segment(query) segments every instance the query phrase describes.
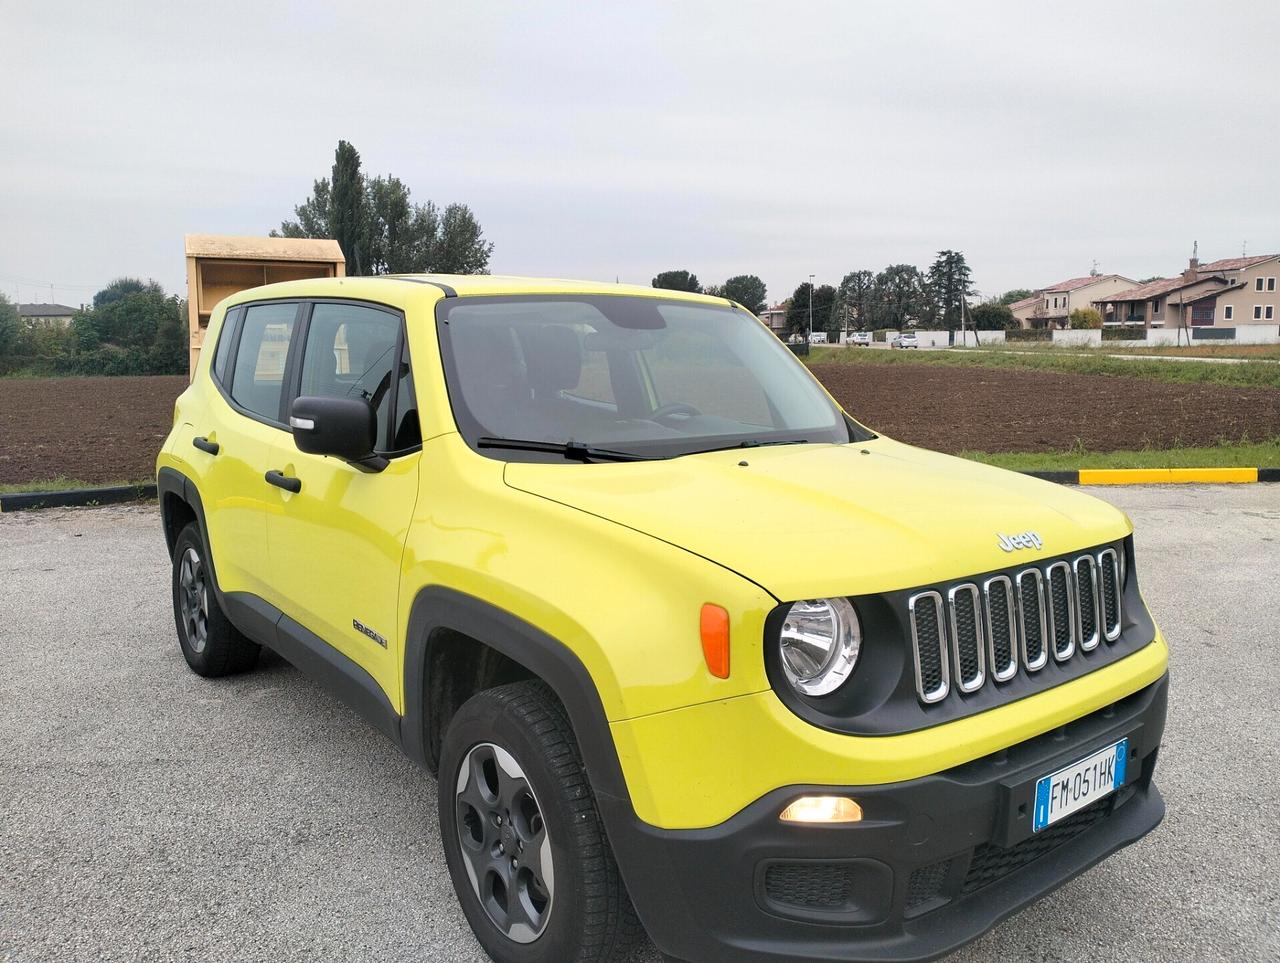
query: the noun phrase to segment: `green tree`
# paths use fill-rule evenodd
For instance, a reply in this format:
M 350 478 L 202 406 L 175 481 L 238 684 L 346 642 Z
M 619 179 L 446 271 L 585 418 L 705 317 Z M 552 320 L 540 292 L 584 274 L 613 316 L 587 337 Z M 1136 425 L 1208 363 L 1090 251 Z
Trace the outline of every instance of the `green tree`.
M 368 232 L 368 253 L 370 274 L 411 273 L 420 265 L 430 262 L 432 244 L 438 231 L 438 216 L 433 204 L 415 205 L 411 199 L 409 189 L 396 177 L 376 177 L 368 182 L 369 223 Z
M 1007 330 L 1017 327 L 1017 323 L 1008 305 L 999 301 L 981 303 L 970 310 L 969 317 L 973 328 L 977 330 Z
M 949 330 L 960 328 L 968 299 L 972 294 L 971 273 L 963 253 L 949 250 L 939 251 L 927 274 L 925 285 L 928 302 L 928 313 L 931 321 Z
M 831 285 L 812 286 L 808 281 L 796 288 L 790 300 L 787 316 L 787 330 L 789 334 L 807 335 L 810 329 L 810 316 L 812 316 L 812 331 L 830 331 L 837 298 L 836 288 Z M 812 315 L 810 315 L 810 293 L 812 289 Z
M 873 322 L 873 294 L 875 287 L 875 273 L 869 270 L 854 270 L 845 275 L 838 288 L 838 300 L 841 307 L 848 315 L 851 327 L 857 330 L 867 330 Z
M 995 300 L 995 303 L 1008 306 L 1018 301 L 1031 297 L 1036 293 L 1031 289 L 1021 288 L 1017 288 L 1006 291 Z
M 331 193 L 329 179 L 323 178 L 314 182 L 312 193 L 302 204 L 294 207 L 296 221 L 284 221 L 279 230 L 270 232 L 272 236 L 278 236 L 300 238 L 329 238 L 333 236 L 329 221 L 330 199 Z
M 0 293 L 0 360 L 16 352 L 22 333 L 20 321 L 16 308 L 4 294 Z
M 660 273 L 653 278 L 651 283 L 653 288 L 699 293 L 703 291 L 696 275 L 686 270 L 669 270 Z
M 1091 308 L 1078 308 L 1071 311 L 1068 317 L 1068 326 L 1072 329 L 1102 329 L 1102 317 L 1098 310 Z
M 358 151 L 348 142 L 339 140 L 332 172 L 332 184 L 329 214 L 329 226 L 346 257 L 347 274 L 359 276 L 366 273 L 370 262 L 367 250 L 370 238 L 370 216 L 367 190 Z
M 113 281 L 104 288 L 95 293 L 92 304 L 95 309 L 104 307 L 131 295 L 143 292 L 148 289 L 148 284 L 139 279 L 130 277 L 122 277 Z M 155 282 L 150 282 L 150 286 L 159 289 Z
M 887 327 L 899 329 L 917 325 L 928 316 L 928 300 L 925 293 L 925 278 L 915 266 L 907 264 L 889 265 L 876 275 L 872 295 L 874 322 L 876 327 Z
M 336 238 L 344 251 L 348 275 L 419 272 L 485 274 L 495 245 L 485 239 L 473 212 L 463 203 L 448 204 L 442 214 L 434 203 L 416 204 L 406 184 L 392 176 L 370 178 L 362 175 L 359 154 L 351 144 L 339 141 L 331 177 L 315 181 L 311 195 L 294 209 L 295 220 L 285 220 L 272 236 Z
M 493 250 L 493 244 L 484 240 L 480 226 L 467 204 L 454 203 L 447 206 L 440 221 L 440 228 L 431 249 L 431 271 L 439 273 L 464 274 L 484 274 L 488 272 L 488 262 Z
M 718 290 L 719 295 L 740 304 L 750 312 L 757 315 L 764 311 L 767 305 L 767 288 L 762 279 L 754 275 L 738 275 L 728 278 Z

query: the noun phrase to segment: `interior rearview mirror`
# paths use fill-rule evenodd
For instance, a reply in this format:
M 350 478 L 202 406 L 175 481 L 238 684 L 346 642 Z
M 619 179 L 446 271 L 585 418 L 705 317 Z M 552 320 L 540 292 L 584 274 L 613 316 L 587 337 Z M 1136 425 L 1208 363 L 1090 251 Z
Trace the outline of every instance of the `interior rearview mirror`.
M 375 472 L 383 470 L 387 465 L 387 459 L 374 453 L 377 443 L 377 417 L 374 407 L 365 398 L 344 398 L 313 396 L 295 398 L 290 409 L 290 422 L 296 447 L 303 452 L 340 458 L 364 471 Z

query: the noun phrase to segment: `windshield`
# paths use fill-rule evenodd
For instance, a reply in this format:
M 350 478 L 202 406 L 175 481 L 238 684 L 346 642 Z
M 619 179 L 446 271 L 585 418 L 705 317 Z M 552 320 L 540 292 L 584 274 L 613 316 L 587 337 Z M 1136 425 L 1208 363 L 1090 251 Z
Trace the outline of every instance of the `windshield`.
M 439 302 L 438 325 L 450 398 L 458 424 L 470 444 L 504 459 L 552 460 L 555 451 L 501 450 L 501 439 L 593 448 L 652 457 L 667 457 L 729 447 L 795 443 L 841 443 L 873 437 L 850 423 L 783 344 L 758 319 L 732 307 L 641 297 L 568 295 L 447 299 Z

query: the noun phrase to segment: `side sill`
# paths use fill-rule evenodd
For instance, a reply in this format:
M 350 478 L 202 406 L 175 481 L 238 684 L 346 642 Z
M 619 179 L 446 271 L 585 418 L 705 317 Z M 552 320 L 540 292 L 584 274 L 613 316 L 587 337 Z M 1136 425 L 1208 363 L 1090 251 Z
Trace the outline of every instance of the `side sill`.
M 335 695 L 397 744 L 401 744 L 400 717 L 374 679 L 360 666 L 317 635 L 252 593 L 230 592 L 222 596 L 223 606 L 232 623 L 248 637 L 271 649 Z

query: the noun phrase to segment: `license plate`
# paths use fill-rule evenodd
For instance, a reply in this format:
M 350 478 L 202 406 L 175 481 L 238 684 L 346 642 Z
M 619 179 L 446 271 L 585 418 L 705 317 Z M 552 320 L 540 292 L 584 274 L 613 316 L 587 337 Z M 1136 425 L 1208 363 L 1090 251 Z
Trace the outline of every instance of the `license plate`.
M 1128 739 L 1124 739 L 1037 781 L 1033 825 L 1033 832 L 1037 832 L 1097 800 L 1105 797 L 1124 784 L 1126 762 L 1128 754 Z

